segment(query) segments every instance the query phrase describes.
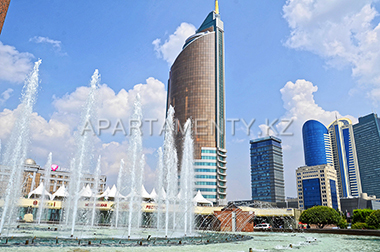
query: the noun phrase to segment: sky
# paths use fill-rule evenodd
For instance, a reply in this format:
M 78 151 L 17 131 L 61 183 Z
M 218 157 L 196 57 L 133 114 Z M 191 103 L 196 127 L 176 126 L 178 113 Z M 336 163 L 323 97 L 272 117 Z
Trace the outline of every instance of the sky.
M 102 155 L 102 173 L 107 175 L 107 185 L 115 184 L 121 157 L 128 163 L 127 149 L 129 137 L 119 132 L 112 134 L 112 129 L 120 118 L 127 126 L 137 92 L 141 96 L 144 118 L 159 120 L 153 123 L 152 134 L 148 123 L 144 125 L 143 145 L 147 161 L 144 182 L 149 193 L 155 185 L 156 177 L 157 149 L 162 145 L 163 139 L 160 130 L 165 116 L 167 83 L 170 66 L 180 51 L 185 39 L 193 34 L 214 7 L 214 0 L 116 1 L 57 1 L 43 0 L 37 1 L 20 0 L 11 1 L 0 38 L 0 138 L 5 148 L 16 117 L 24 81 L 36 61 L 42 58 L 38 96 L 31 122 L 31 134 L 29 154 L 41 167 L 45 164 L 49 152 L 53 152 L 53 161 L 63 169 L 68 168 L 75 149 L 75 139 L 82 107 L 86 99 L 92 74 L 97 68 L 101 74 L 98 118 L 110 121 L 110 128 L 95 136 L 95 155 Z M 337 117 L 349 117 L 355 124 L 359 117 L 379 110 L 380 100 L 380 3 L 376 0 L 327 0 L 247 1 L 239 0 L 229 1 L 219 0 L 219 7 L 225 30 L 225 81 L 227 126 L 226 131 L 228 200 L 251 199 L 249 140 L 271 134 L 282 139 L 284 162 L 285 192 L 287 197 L 296 197 L 295 170 L 304 164 L 301 129 L 304 122 L 310 119 L 319 120 L 327 126 Z

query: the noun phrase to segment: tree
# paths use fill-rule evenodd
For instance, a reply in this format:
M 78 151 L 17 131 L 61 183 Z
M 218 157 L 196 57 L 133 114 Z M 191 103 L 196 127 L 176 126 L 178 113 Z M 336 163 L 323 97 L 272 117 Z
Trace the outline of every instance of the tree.
M 367 224 L 369 228 L 374 229 L 379 229 L 380 227 L 380 210 L 375 210 L 368 216 L 367 216 L 366 220 L 366 224 Z
M 315 206 L 313 207 L 308 209 L 302 212 L 302 213 L 299 220 L 303 223 L 312 224 L 316 224 L 319 228 L 323 228 L 325 225 L 334 224 L 334 225 L 338 224 L 341 219 L 341 217 L 339 213 L 334 209 L 326 206 Z
M 375 210 L 367 209 L 355 209 L 353 212 L 353 217 L 352 224 L 354 224 L 358 222 L 360 223 L 364 223 L 366 222 L 366 218 Z

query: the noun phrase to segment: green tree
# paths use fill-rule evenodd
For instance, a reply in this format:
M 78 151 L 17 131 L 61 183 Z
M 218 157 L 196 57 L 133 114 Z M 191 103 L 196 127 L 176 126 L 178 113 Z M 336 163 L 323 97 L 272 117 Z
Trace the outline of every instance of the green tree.
M 355 209 L 353 212 L 353 217 L 352 224 L 354 224 L 358 222 L 360 223 L 364 223 L 366 222 L 366 218 L 375 210 L 367 209 Z
M 308 209 L 302 212 L 302 213 L 299 220 L 303 223 L 312 224 L 316 224 L 319 228 L 323 228 L 325 225 L 334 224 L 338 224 L 341 219 L 341 217 L 339 213 L 334 209 L 326 206 L 315 206 L 313 207 Z
M 368 216 L 367 216 L 366 220 L 366 224 L 367 224 L 369 228 L 374 229 L 379 229 L 380 227 L 380 210 L 375 210 Z

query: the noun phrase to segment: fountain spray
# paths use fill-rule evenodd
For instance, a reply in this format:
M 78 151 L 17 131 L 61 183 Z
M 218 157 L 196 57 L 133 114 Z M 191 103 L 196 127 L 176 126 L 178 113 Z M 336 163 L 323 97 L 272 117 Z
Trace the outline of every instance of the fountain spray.
M 29 143 L 30 122 L 33 110 L 33 107 L 36 101 L 39 78 L 39 67 L 42 60 L 38 60 L 35 64 L 33 70 L 26 80 L 23 89 L 22 99 L 19 108 L 18 115 L 6 148 L 3 165 L 10 169 L 10 174 L 4 200 L 4 204 L 0 224 L 0 235 L 4 226 L 5 220 L 13 221 L 14 209 L 17 205 L 21 189 L 21 182 L 23 171 L 23 167 L 27 154 L 27 150 Z
M 83 131 L 83 134 L 78 134 L 77 144 L 77 148 L 75 161 L 75 170 L 73 175 L 74 188 L 75 196 L 74 196 L 71 235 L 73 235 L 76 221 L 78 205 L 80 188 L 81 182 L 85 168 L 89 166 L 91 162 L 93 146 L 92 142 L 93 138 L 90 132 L 86 132 L 84 131 L 92 121 L 96 120 L 96 92 L 100 81 L 100 77 L 97 68 L 91 78 L 90 91 L 87 99 L 86 104 L 82 113 L 81 122 L 79 126 L 79 132 Z

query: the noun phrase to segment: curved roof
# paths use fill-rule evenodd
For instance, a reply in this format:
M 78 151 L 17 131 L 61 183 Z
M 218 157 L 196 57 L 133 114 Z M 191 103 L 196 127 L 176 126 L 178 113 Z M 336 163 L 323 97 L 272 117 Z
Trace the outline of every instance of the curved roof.
M 36 163 L 33 159 L 29 158 L 25 160 L 25 164 L 28 165 L 36 165 Z

